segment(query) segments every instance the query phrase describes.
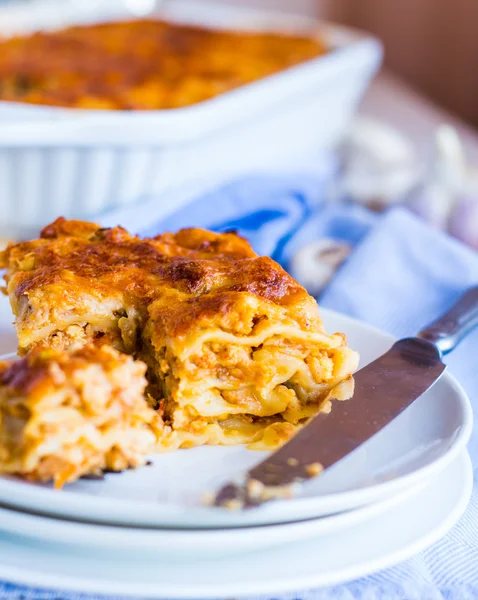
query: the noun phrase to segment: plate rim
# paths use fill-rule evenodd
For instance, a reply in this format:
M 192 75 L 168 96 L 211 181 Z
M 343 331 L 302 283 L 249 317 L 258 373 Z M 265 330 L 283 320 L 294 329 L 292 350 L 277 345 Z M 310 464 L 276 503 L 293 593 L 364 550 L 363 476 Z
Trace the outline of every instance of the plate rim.
M 234 543 L 237 538 L 250 538 L 251 530 L 265 536 L 278 531 L 298 532 L 316 525 L 314 529 L 315 533 L 299 538 L 299 541 L 321 535 L 329 535 L 368 520 L 382 516 L 399 504 L 417 495 L 425 488 L 429 480 L 421 480 L 417 485 L 404 490 L 379 502 L 364 505 L 355 509 L 328 515 L 281 523 L 252 525 L 240 527 L 202 528 L 153 528 L 130 525 L 123 525 L 82 521 L 34 512 L 26 511 L 0 503 L 0 531 L 12 535 L 49 543 L 59 543 L 57 535 L 44 535 L 32 531 L 31 527 L 44 528 L 53 525 L 58 530 L 62 527 L 62 536 L 79 533 L 85 539 L 88 533 L 96 536 L 113 534 L 117 538 L 107 544 L 93 543 L 96 550 L 111 548 L 113 544 L 119 542 L 119 534 L 143 537 L 148 541 L 158 534 L 170 536 L 178 540 L 195 538 L 208 545 L 227 540 L 228 543 Z M 65 541 L 60 542 L 66 547 L 84 545 L 84 541 Z M 138 550 L 141 544 L 134 540 L 127 552 Z M 281 540 L 281 545 L 293 540 Z M 17 529 L 19 520 L 22 530 Z M 131 536 L 127 543 L 132 543 Z
M 111 579 L 101 581 L 95 580 L 88 580 L 81 576 L 49 575 L 41 571 L 27 572 L 24 567 L 5 567 L 0 563 L 0 578 L 15 585 L 31 586 L 47 589 L 54 587 L 56 593 L 60 592 L 100 594 L 115 596 L 120 592 L 122 596 L 164 599 L 190 600 L 193 593 L 198 600 L 229 597 L 245 598 L 257 595 L 268 595 L 294 593 L 304 590 L 345 583 L 390 567 L 406 560 L 436 542 L 448 532 L 463 514 L 469 502 L 473 488 L 473 466 L 468 452 L 464 449 L 456 460 L 457 468 L 461 469 L 462 486 L 453 504 L 453 508 L 445 514 L 438 524 L 432 524 L 427 532 L 378 558 L 367 559 L 362 563 L 337 568 L 332 574 L 314 574 L 302 575 L 295 579 L 264 582 L 250 582 L 242 580 L 240 584 L 235 583 L 235 588 L 233 592 L 224 584 L 218 585 L 201 583 L 187 584 L 181 583 L 158 587 L 157 583 L 115 582 Z M 54 577 L 56 582 L 51 582 Z
M 78 493 L 67 490 L 58 491 L 0 476 L 0 503 L 5 502 L 8 497 L 8 504 L 17 508 L 34 510 L 42 514 L 73 518 L 78 521 L 87 521 L 102 524 L 129 524 L 137 525 L 139 521 L 125 521 L 118 516 L 117 507 L 123 512 L 134 509 L 138 513 L 149 515 L 149 528 L 154 529 L 164 527 L 159 522 L 157 514 L 159 506 L 167 506 L 170 526 L 176 528 L 189 528 L 178 524 L 178 518 L 184 511 L 184 507 L 114 498 L 115 515 L 111 516 L 111 498 Z M 473 424 L 473 414 L 471 404 L 465 391 L 455 377 L 446 370 L 436 385 L 440 385 L 444 379 L 454 388 L 463 412 L 463 421 L 459 431 L 450 448 L 430 463 L 394 479 L 372 484 L 356 489 L 339 492 L 324 493 L 323 495 L 269 503 L 256 509 L 256 516 L 262 513 L 273 513 L 263 524 L 283 523 L 283 506 L 293 506 L 295 514 L 300 514 L 309 506 L 317 502 L 319 498 L 323 504 L 340 506 L 340 501 L 347 497 L 349 506 L 359 507 L 374 501 L 379 501 L 383 496 L 395 493 L 404 486 L 414 486 L 420 481 L 439 473 L 457 457 L 466 445 L 471 435 Z M 391 345 L 397 340 L 393 335 L 363 321 L 321 306 L 320 311 L 323 320 L 338 318 L 345 326 L 365 328 L 383 338 L 387 338 Z M 215 507 L 198 507 L 193 508 L 197 515 L 211 516 L 213 510 L 217 516 L 222 509 Z M 32 486 L 35 490 L 35 496 L 43 503 L 48 502 L 48 508 L 39 510 L 29 499 Z M 20 500 L 12 501 L 12 496 L 17 496 L 19 486 L 24 486 L 20 494 Z M 72 507 L 73 503 L 82 504 L 82 510 Z M 226 527 L 243 527 L 247 525 L 237 523 Z M 83 517 L 85 507 L 90 512 L 90 516 Z M 286 510 L 291 520 L 295 520 L 291 511 Z M 377 500 L 367 500 L 372 494 Z M 67 505 L 61 500 L 66 498 Z M 77 517 L 71 517 L 74 511 Z

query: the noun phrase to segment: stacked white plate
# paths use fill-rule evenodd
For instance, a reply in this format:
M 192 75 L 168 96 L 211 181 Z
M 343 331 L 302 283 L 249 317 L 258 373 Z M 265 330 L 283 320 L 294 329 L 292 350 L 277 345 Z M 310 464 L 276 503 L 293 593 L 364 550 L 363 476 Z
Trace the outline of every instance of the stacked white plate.
M 64 590 L 160 598 L 206 598 L 277 594 L 341 582 L 393 565 L 433 543 L 453 526 L 467 505 L 472 490 L 472 468 L 465 448 L 472 428 L 472 413 L 466 394 L 452 376 L 446 373 L 437 384 L 371 441 L 306 486 L 298 498 L 268 503 L 260 508 L 241 512 L 227 511 L 202 505 L 202 496 L 260 460 L 264 454 L 240 448 L 205 447 L 152 457 L 153 464 L 140 470 L 106 476 L 104 480 L 83 480 L 60 491 L 9 477 L 0 477 L 0 578 L 18 583 Z M 351 346 L 359 350 L 364 365 L 391 347 L 392 337 L 354 320 L 322 310 L 327 329 L 345 331 Z

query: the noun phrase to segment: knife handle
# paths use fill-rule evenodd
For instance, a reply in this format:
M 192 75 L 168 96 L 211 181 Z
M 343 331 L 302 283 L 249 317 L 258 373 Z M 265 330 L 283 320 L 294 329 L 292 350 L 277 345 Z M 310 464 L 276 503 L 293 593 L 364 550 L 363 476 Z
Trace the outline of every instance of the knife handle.
M 478 286 L 475 286 L 463 294 L 450 310 L 427 327 L 420 332 L 417 337 L 430 341 L 442 354 L 446 354 L 452 351 L 465 336 L 478 325 Z

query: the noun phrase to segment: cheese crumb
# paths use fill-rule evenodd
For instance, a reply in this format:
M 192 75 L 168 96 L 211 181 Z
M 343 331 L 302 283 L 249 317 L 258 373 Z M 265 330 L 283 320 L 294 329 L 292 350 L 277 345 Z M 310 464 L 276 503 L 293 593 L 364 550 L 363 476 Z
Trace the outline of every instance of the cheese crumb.
M 251 499 L 259 499 L 261 498 L 265 488 L 264 484 L 259 481 L 255 479 L 250 479 L 247 483 L 246 487 L 248 495 Z
M 240 510 L 244 508 L 244 504 L 238 499 L 230 499 L 232 500 L 227 500 L 223 502 L 222 506 L 228 510 L 235 511 Z
M 310 464 L 306 466 L 306 470 L 307 474 L 311 477 L 317 476 L 319 474 L 323 471 L 323 465 L 317 462 Z
M 207 492 L 202 495 L 202 504 L 206 506 L 213 506 L 215 502 L 216 497 L 214 493 L 212 492 Z

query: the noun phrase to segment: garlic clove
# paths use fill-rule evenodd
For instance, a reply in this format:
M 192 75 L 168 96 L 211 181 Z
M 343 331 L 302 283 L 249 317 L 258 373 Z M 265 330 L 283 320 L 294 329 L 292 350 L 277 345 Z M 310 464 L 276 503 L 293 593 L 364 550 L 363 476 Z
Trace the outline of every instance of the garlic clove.
M 441 125 L 437 130 L 435 136 L 435 157 L 431 175 L 435 181 L 439 183 L 443 186 L 451 193 L 456 194 L 462 192 L 465 181 L 467 166 L 465 152 L 462 142 L 456 130 L 452 127 L 448 125 Z
M 391 169 L 387 171 L 383 170 L 373 173 L 368 172 L 353 164 L 348 171 L 344 173 L 342 187 L 347 197 L 353 198 L 356 202 L 367 205 L 378 201 L 385 208 L 389 205 L 399 201 L 411 190 L 418 180 L 417 172 L 413 169 L 408 167 L 399 167 Z
M 351 245 L 327 238 L 323 238 L 306 245 L 299 250 L 293 257 L 289 265 L 289 270 L 291 274 L 297 281 L 303 285 L 312 296 L 317 296 L 321 293 L 336 271 L 349 255 L 351 251 Z
M 346 138 L 343 147 L 343 162 L 341 186 L 344 195 L 361 204 L 379 206 L 383 208 L 402 199 L 417 183 L 421 176 L 421 170 L 418 165 L 414 148 L 408 139 L 390 126 L 370 118 L 358 118 Z
M 465 174 L 464 189 L 463 194 L 478 197 L 478 165 L 468 165 Z
M 475 249 L 478 250 L 478 195 L 468 195 L 461 198 L 456 206 L 450 221 L 449 232 L 463 242 Z
M 354 121 L 345 139 L 345 145 L 360 152 L 360 154 L 365 154 L 371 159 L 384 166 L 408 163 L 413 162 L 416 157 L 414 147 L 408 138 L 392 127 L 378 120 L 366 117 L 360 117 Z
M 407 205 L 410 211 L 422 218 L 430 224 L 435 227 L 443 230 L 447 229 L 449 220 L 455 203 L 455 196 L 449 192 L 446 188 L 435 182 L 430 182 L 422 187 L 413 197 Z

